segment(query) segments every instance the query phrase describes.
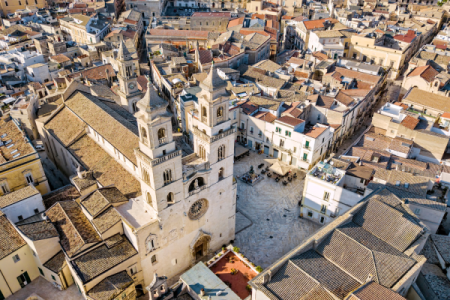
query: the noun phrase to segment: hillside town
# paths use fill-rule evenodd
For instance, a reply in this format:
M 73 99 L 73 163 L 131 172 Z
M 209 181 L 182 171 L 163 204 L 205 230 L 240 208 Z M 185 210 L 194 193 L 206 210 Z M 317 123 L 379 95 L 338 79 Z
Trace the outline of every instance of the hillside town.
M 450 300 L 450 4 L 443 0 L 109 0 L 0 0 L 0 299 L 19 300 L 369 300 Z

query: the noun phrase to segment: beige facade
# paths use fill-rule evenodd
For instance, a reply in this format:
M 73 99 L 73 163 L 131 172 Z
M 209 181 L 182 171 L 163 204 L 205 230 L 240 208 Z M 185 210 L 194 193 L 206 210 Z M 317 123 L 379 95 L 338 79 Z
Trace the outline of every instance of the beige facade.
M 380 46 L 375 44 L 376 39 L 366 37 L 357 35 L 353 35 L 351 38 L 351 44 L 350 48 L 348 52 L 348 57 L 360 60 L 367 61 L 372 61 L 376 64 L 380 65 L 386 68 L 391 68 L 391 77 L 395 78 L 399 75 L 399 71 L 404 65 L 406 54 L 405 50 L 391 48 Z
M 18 10 L 22 10 L 26 8 L 28 5 L 37 7 L 38 8 L 46 8 L 47 6 L 47 1 L 45 0 L 1 0 L 0 3 L 1 10 L 2 12 L 2 16 L 6 16 L 7 14 L 14 13 Z

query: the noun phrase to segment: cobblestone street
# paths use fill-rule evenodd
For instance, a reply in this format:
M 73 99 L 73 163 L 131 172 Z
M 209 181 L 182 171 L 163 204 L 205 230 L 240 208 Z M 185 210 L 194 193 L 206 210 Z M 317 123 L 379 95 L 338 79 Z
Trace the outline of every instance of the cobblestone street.
M 299 170 L 299 176 L 286 186 L 264 175 L 265 179 L 252 187 L 238 180 L 238 192 L 236 226 L 236 233 L 235 246 L 239 247 L 242 253 L 254 263 L 264 268 L 270 265 L 320 228 L 320 226 L 307 220 L 299 218 L 299 202 L 303 190 L 305 173 Z M 260 163 L 265 162 L 265 166 L 269 165 L 264 160 L 269 158 L 251 151 L 249 156 L 234 163 L 234 176 L 240 176 L 253 166 L 257 174 L 261 172 L 257 167 Z

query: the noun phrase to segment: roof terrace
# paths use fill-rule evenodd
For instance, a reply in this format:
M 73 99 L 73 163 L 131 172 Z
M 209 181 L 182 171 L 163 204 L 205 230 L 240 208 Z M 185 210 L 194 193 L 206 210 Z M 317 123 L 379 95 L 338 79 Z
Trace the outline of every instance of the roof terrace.
M 339 169 L 330 164 L 324 162 L 320 162 L 310 171 L 309 175 L 317 178 L 327 182 L 334 185 L 339 185 L 340 182 L 344 176 L 345 175 L 345 171 Z

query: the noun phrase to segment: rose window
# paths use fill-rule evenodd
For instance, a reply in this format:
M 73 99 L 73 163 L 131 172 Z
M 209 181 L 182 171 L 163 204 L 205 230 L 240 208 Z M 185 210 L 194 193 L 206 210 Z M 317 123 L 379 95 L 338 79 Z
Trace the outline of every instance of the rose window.
M 192 220 L 196 220 L 202 217 L 206 212 L 208 208 L 208 201 L 205 199 L 201 199 L 192 204 L 192 205 L 189 210 L 188 214 L 190 219 Z

